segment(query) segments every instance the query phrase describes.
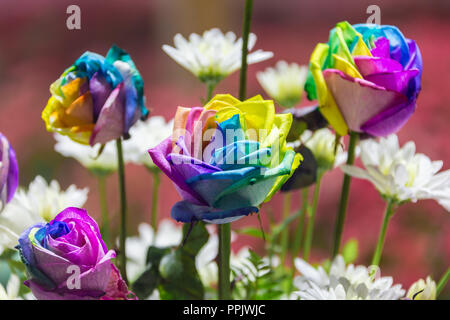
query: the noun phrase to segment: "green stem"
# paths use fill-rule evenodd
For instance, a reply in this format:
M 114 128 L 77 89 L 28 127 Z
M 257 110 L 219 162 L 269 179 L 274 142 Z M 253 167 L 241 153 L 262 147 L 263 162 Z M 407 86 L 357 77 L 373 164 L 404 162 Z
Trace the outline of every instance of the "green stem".
M 436 288 L 436 296 L 437 298 L 445 287 L 450 278 L 450 267 L 449 267 L 446 272 L 439 281 Z
M 207 92 L 206 103 L 210 101 L 212 97 L 213 92 L 215 88 L 216 84 L 211 82 L 208 82 L 207 85 Z
M 309 204 L 308 201 L 308 194 L 309 188 L 303 188 L 301 192 L 302 192 L 302 200 L 301 217 L 300 215 L 295 236 L 293 252 L 293 259 L 299 255 L 301 246 L 302 245 L 303 233 L 305 221 L 305 216 L 308 209 Z
M 230 276 L 230 253 L 231 231 L 230 223 L 219 225 L 219 276 L 219 299 L 224 300 L 231 299 Z M 242 54 L 242 61 L 240 77 L 240 86 L 239 91 L 240 100 L 245 100 L 246 92 L 247 65 L 248 41 L 250 30 L 250 25 L 253 0 L 246 0 L 243 25 L 243 32 L 242 39 L 243 37 Z
M 293 285 L 293 281 L 295 274 L 295 258 L 298 257 L 302 243 L 304 225 L 305 221 L 305 215 L 308 209 L 309 205 L 308 198 L 309 188 L 306 187 L 301 190 L 302 196 L 302 207 L 300 213 L 299 220 L 295 234 L 293 248 L 292 253 L 291 279 L 289 287 L 288 294 L 292 291 Z
M 118 161 L 119 188 L 120 190 L 120 228 L 119 251 L 119 269 L 122 277 L 127 284 L 128 282 L 126 270 L 126 232 L 127 229 L 126 224 L 126 217 L 127 207 L 126 200 L 125 177 L 125 171 L 124 164 L 121 138 L 117 138 L 116 141 Z
M 281 247 L 281 262 L 284 263 L 286 262 L 286 258 L 288 249 L 289 237 L 289 225 L 286 225 L 282 232 L 280 241 Z M 283 193 L 283 221 L 289 217 L 290 213 L 291 205 L 292 193 L 290 192 L 287 192 Z
M 379 236 L 377 244 L 372 261 L 372 265 L 378 266 L 380 262 L 383 248 L 385 240 L 386 234 L 387 229 L 389 221 L 393 214 L 394 208 L 394 204 L 392 200 L 388 200 L 383 220 L 382 226 L 380 230 Z
M 318 200 L 320 192 L 320 186 L 323 173 L 318 173 L 316 182 L 314 190 L 313 201 L 312 205 L 311 212 L 307 211 L 308 213 L 308 221 L 305 239 L 303 254 L 303 259 L 308 262 L 313 236 L 314 227 L 315 221 L 315 215 L 317 210 Z
M 219 248 L 218 263 L 218 284 L 219 288 L 218 297 L 221 300 L 231 300 L 230 274 L 230 261 L 231 245 L 230 247 L 231 239 L 231 227 L 230 223 L 218 225 Z
M 106 186 L 106 177 L 102 175 L 97 177 L 98 182 L 98 186 L 99 198 L 101 210 L 102 220 L 102 224 L 101 229 L 103 238 L 106 243 L 107 247 L 110 248 L 111 242 L 110 232 L 109 219 L 108 209 L 107 205 Z
M 156 234 L 158 227 L 157 223 L 158 209 L 158 194 L 160 182 L 160 171 L 156 169 L 152 171 L 153 177 L 152 201 L 151 216 L 151 223 L 155 233 L 155 237 L 154 237 L 156 240 Z
M 243 102 L 246 98 L 247 73 L 247 69 L 248 65 L 247 63 L 248 47 L 248 40 L 249 36 L 252 13 L 253 0 L 246 0 L 245 3 L 243 26 L 243 31 L 242 40 L 243 38 L 242 48 L 241 67 L 240 76 L 239 99 Z
M 351 176 L 345 173 L 342 187 L 341 196 L 339 205 L 339 209 L 336 221 L 334 233 L 334 243 L 333 247 L 332 256 L 335 257 L 339 252 L 341 240 L 345 219 L 350 187 L 351 181 Z M 358 133 L 354 132 L 350 132 L 350 138 L 348 152 L 347 164 L 350 165 L 354 164 L 356 146 L 359 139 Z

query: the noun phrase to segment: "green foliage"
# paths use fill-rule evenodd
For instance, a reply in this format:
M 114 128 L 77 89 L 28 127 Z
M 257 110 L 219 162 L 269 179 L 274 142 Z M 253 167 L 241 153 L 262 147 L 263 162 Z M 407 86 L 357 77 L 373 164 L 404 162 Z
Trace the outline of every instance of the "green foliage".
M 161 299 L 166 300 L 186 300 L 190 299 L 201 300 L 204 296 L 204 289 L 198 273 L 195 267 L 195 261 L 185 250 L 176 250 L 163 257 L 159 268 L 161 279 L 159 286 L 158 285 Z
M 183 245 L 177 248 L 159 248 L 152 246 L 148 249 L 146 270 L 142 274 L 133 284 L 133 289 L 136 295 L 141 299 L 147 298 L 155 289 L 159 290 L 161 299 L 181 300 L 194 299 L 203 299 L 204 295 L 204 289 L 198 273 L 195 266 L 195 259 L 198 253 L 208 240 L 209 234 L 205 227 L 204 223 L 201 222 L 194 225 L 190 231 L 190 224 L 185 224 L 183 228 L 183 238 L 185 241 Z
M 20 281 L 20 286 L 18 295 L 22 297 L 26 294 L 31 290 L 22 283 L 26 280 L 26 273 L 25 266 L 20 259 L 18 251 L 9 249 L 6 249 L 0 256 L 0 282 L 5 288 L 9 280 L 11 274 L 14 274 L 19 277 Z
M 287 142 L 292 142 L 298 140 L 299 138 L 302 134 L 307 128 L 307 123 L 304 121 L 299 121 L 295 120 L 297 121 L 293 121 L 289 132 L 286 139 Z
M 246 227 L 235 231 L 239 234 L 250 236 L 257 238 L 263 238 L 262 233 L 260 229 L 255 227 Z
M 184 244 L 181 249 L 185 252 L 193 257 L 195 257 L 203 246 L 208 242 L 209 234 L 203 222 L 197 222 L 194 227 L 190 231 L 191 225 L 189 224 L 184 224 L 183 229 L 183 239 L 186 239 Z M 187 240 L 186 238 L 187 234 L 188 235 Z
M 240 266 L 232 266 L 232 272 L 234 279 L 232 283 L 233 290 L 232 293 L 234 299 L 261 300 L 279 299 L 285 291 L 283 289 L 285 282 L 290 276 L 280 268 L 276 270 L 271 268 L 267 261 L 266 261 L 254 252 L 250 250 L 249 252 L 250 256 L 242 262 Z
M 152 246 L 148 249 L 147 255 L 147 259 L 146 261 L 147 265 L 145 270 L 136 281 L 132 284 L 133 291 L 140 299 L 144 299 L 151 295 L 153 291 L 157 288 L 160 278 L 159 271 L 159 267 L 161 260 L 166 254 L 170 254 L 172 248 L 159 248 Z

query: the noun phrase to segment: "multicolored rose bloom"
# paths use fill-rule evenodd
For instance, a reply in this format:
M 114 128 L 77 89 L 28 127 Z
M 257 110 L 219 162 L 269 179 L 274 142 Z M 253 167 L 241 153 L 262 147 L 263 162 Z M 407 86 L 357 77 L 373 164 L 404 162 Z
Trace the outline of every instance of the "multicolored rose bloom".
M 127 299 L 130 294 L 116 267 L 112 264 L 111 260 L 117 254 L 112 250 L 108 251 L 101 237 L 97 223 L 90 217 L 84 209 L 69 207 L 64 210 L 48 223 L 39 223 L 26 230 L 21 236 L 17 247 L 20 252 L 22 260 L 26 267 L 29 277 L 25 283 L 37 299 L 58 300 L 113 299 Z
M 12 199 L 14 194 L 17 189 L 18 185 L 18 168 L 15 151 L 13 149 L 10 145 L 7 139 L 0 132 L 0 210 L 2 210 L 3 206 Z
M 309 73 L 304 87 L 310 100 L 317 99 L 321 112 L 339 136 L 350 135 L 347 164 L 353 165 L 355 150 L 359 136 L 385 136 L 397 132 L 407 121 L 415 110 L 417 98 L 421 87 L 422 59 L 419 48 L 413 40 L 405 38 L 395 26 L 368 24 L 351 25 L 347 22 L 340 22 L 330 33 L 328 44 L 319 43 L 311 55 Z M 351 180 L 350 175 L 345 175 L 343 182 L 334 236 L 333 257 L 338 253 L 345 217 Z
M 242 102 L 227 94 L 216 95 L 205 107 L 185 108 L 179 107 L 175 115 L 173 134 L 156 147 L 149 150 L 154 163 L 173 181 L 183 200 L 175 204 L 170 214 L 176 221 L 189 222 L 199 220 L 219 224 L 231 222 L 251 213 L 258 212 L 258 207 L 261 203 L 270 199 L 299 165 L 302 156 L 286 146 L 286 137 L 292 123 L 292 114 L 275 114 L 274 102 L 257 96 Z
M 139 118 L 144 119 L 148 116 L 148 111 L 145 106 L 145 98 L 143 94 L 143 81 L 141 76 L 128 53 L 114 45 L 109 51 L 106 58 L 96 53 L 86 52 L 53 83 L 50 88 L 52 95 L 42 114 L 47 130 L 69 136 L 73 140 L 79 143 L 93 145 L 97 143 L 104 144 L 110 141 L 121 137 L 128 138 L 130 128 Z
M 350 131 L 368 134 L 372 136 L 386 136 L 399 130 L 407 121 L 415 110 L 417 97 L 421 87 L 422 60 L 419 48 L 413 40 L 406 38 L 396 27 L 387 25 L 363 24 L 351 25 L 347 22 L 340 22 L 330 33 L 328 44 L 319 43 L 312 54 L 310 62 L 310 70 L 305 87 L 309 100 L 318 99 L 320 109 L 324 116 L 339 135 L 344 136 Z

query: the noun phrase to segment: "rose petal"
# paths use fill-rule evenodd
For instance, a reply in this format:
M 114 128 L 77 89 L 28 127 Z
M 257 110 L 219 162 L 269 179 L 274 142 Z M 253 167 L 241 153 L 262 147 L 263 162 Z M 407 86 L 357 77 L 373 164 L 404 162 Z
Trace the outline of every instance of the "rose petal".
M 105 291 L 107 287 L 111 274 L 111 259 L 116 258 L 116 253 L 111 249 L 94 267 L 84 272 L 80 276 L 80 289 L 85 290 L 91 290 L 96 291 L 98 290 Z M 63 286 L 66 287 L 66 285 Z
M 406 97 L 399 93 L 387 90 L 372 83 L 365 80 L 350 77 L 338 70 L 332 69 L 328 69 L 323 72 L 325 80 L 329 89 L 333 95 L 339 108 L 343 115 L 349 128 L 354 131 L 361 132 L 361 125 L 380 112 L 390 107 L 406 102 Z
M 415 78 L 412 84 L 408 93 L 408 96 L 416 97 L 421 89 L 421 76 L 423 68 L 422 56 L 418 46 L 413 40 L 407 39 L 408 44 L 410 52 L 410 59 L 404 69 L 415 69 L 419 70 L 419 74 Z
M 381 73 L 394 72 L 399 71 L 403 71 L 402 65 L 398 62 L 392 59 L 388 58 L 380 58 L 361 56 L 357 56 L 353 58 L 359 71 L 364 78 L 370 75 Z
M 97 143 L 103 144 L 115 139 L 121 137 L 124 131 L 124 98 L 123 83 L 121 83 L 112 91 L 100 113 L 96 124 L 92 132 L 90 140 L 91 147 Z
M 137 299 L 132 292 L 129 291 L 125 281 L 122 279 L 118 269 L 111 263 L 111 275 L 109 280 L 108 285 L 105 290 L 106 294 L 100 299 L 105 300 L 116 300 L 120 299 L 127 300 L 135 300 Z M 132 295 L 135 297 L 128 297 Z
M 223 171 L 219 168 L 214 166 L 193 158 L 189 156 L 177 154 L 172 153 L 167 156 L 167 160 L 171 163 L 173 169 L 177 171 L 182 178 L 186 181 L 186 180 L 198 175 L 210 173 L 219 171 Z
M 27 280 L 24 285 L 28 286 L 37 300 L 98 300 L 105 293 L 102 291 L 72 290 L 64 292 L 53 291 L 49 291 L 45 289 L 33 280 Z
M 77 219 L 82 221 L 89 225 L 92 230 L 99 241 L 105 253 L 108 251 L 106 245 L 102 239 L 101 235 L 100 230 L 97 223 L 94 219 L 90 217 L 86 210 L 74 207 L 68 207 L 59 213 L 54 219 L 54 220 L 66 222 L 68 220 L 73 219 Z
M 371 54 L 375 57 L 383 58 L 387 58 L 390 59 L 390 45 L 389 40 L 384 37 L 378 37 L 380 38 L 376 39 L 374 43 L 375 47 L 371 49 Z
M 247 167 L 239 169 L 215 172 L 201 175 L 194 176 L 185 182 L 211 206 L 214 206 L 220 195 L 226 190 L 235 184 L 240 182 L 242 183 L 246 181 L 250 183 L 250 179 L 254 179 L 255 183 L 257 178 L 261 178 L 261 169 L 256 167 Z M 227 208 L 221 207 L 219 209 L 227 209 L 234 208 L 237 206 L 253 206 L 253 204 L 248 205 L 240 202 L 233 202 Z M 252 201 L 252 200 L 248 198 L 243 202 L 248 203 Z
M 97 72 L 96 72 L 90 80 L 89 83 L 89 90 L 91 94 L 93 103 L 93 110 L 94 120 L 97 121 L 100 113 L 112 91 L 112 88 L 109 82 L 102 76 Z
M 0 132 L 0 191 L 1 197 L 0 201 L 5 202 L 9 202 L 12 198 L 18 186 L 18 166 L 15 151 L 10 145 L 7 139 Z
M 397 132 L 408 120 L 414 112 L 416 107 L 416 100 L 411 101 L 396 105 L 389 108 L 376 115 L 361 126 L 361 130 L 373 136 L 386 136 L 393 133 Z
M 212 208 L 208 206 L 203 206 L 194 204 L 188 201 L 180 201 L 173 206 L 171 210 L 171 217 L 177 221 L 185 223 L 195 221 L 199 221 L 201 220 L 217 224 L 227 223 L 238 220 L 240 218 L 249 214 L 258 212 L 258 207 L 250 207 L 238 208 L 234 210 L 221 210 Z
M 407 94 L 409 87 L 410 80 L 419 74 L 419 70 L 415 69 L 411 69 L 413 70 L 402 71 L 387 73 L 382 73 L 365 76 L 365 80 L 369 81 L 381 87 L 383 87 L 389 90 L 401 93 L 405 95 Z
M 66 280 L 68 276 L 67 271 L 70 266 L 75 265 L 72 262 L 56 254 L 49 250 L 39 246 L 33 245 L 33 252 L 36 262 L 36 267 L 42 272 L 50 278 L 54 283 L 58 285 L 62 283 Z
M 148 150 L 149 153 L 155 165 L 161 169 L 163 173 L 167 175 L 174 183 L 183 199 L 191 201 L 197 204 L 205 204 L 205 201 L 197 194 L 189 188 L 185 182 L 185 179 L 180 175 L 178 171 L 174 169 L 172 165 L 167 159 L 168 155 L 172 152 L 172 137 L 170 137 L 161 142 L 160 144 L 153 148 Z

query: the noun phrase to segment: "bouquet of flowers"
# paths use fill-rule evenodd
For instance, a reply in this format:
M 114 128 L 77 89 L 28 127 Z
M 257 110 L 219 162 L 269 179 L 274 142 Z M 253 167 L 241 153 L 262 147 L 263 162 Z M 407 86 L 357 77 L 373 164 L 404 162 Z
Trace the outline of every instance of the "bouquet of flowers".
M 331 29 L 328 41 L 312 48 L 308 66 L 280 61 L 256 76 L 265 93 L 247 97 L 247 66 L 272 58 L 274 53 L 261 50 L 252 51 L 258 37 L 250 32 L 252 1 L 246 0 L 242 37 L 238 39 L 233 32 L 223 33 L 216 28 L 185 38 L 178 33 L 174 38 L 174 46 L 163 45 L 162 50 L 204 84 L 205 94 L 197 106 L 179 106 L 168 123 L 161 115 L 150 114 L 147 104 L 143 77 L 130 54 L 115 45 L 104 55 L 86 51 L 50 85 L 50 99 L 41 113 L 46 129 L 54 135 L 56 152 L 75 159 L 97 178 L 102 221 L 96 221 L 84 208 L 89 192 L 72 184 L 64 191 L 56 180 L 49 182 L 39 175 L 25 188 L 18 188 L 20 159 L 7 139 L 8 133 L 0 134 L 0 258 L 7 262 L 9 273 L 7 285 L 0 284 L 0 299 L 110 300 L 161 299 L 221 299 L 362 300 L 437 299 L 450 278 L 450 268 L 415 282 L 408 290 L 380 271 L 389 222 L 402 204 L 432 198 L 450 212 L 450 170 L 442 171 L 443 163 L 416 152 L 413 140 L 401 145 L 396 134 L 414 114 L 421 89 L 422 59 L 419 44 L 407 37 L 395 26 L 341 22 Z M 352 178 L 368 180 L 387 204 L 370 265 L 354 265 L 358 252 L 357 239 L 342 243 Z M 327 259 L 312 263 L 310 259 L 321 187 L 333 170 L 344 172 L 340 200 L 335 207 L 334 241 Z M 141 222 L 138 235 L 128 235 L 127 221 L 133 210 L 128 210 L 125 167 L 129 163 L 145 167 L 153 178 L 151 224 Z M 159 191 L 160 180 L 166 177 L 171 180 L 181 199 L 171 206 L 170 219 L 161 219 L 157 201 L 165 197 Z M 264 230 L 262 208 L 279 192 L 283 199 L 282 219 Z M 107 194 L 106 177 L 117 172 L 120 208 L 118 221 L 111 221 L 110 199 Z M 239 233 L 264 240 L 264 249 L 258 253 L 248 246 L 234 253 L 230 246 Z M 239 96 L 217 91 L 218 83 L 240 69 Z M 233 222 L 255 215 L 259 222 L 258 226 L 232 231 Z M 301 209 L 293 213 L 292 206 L 297 189 L 301 195 Z M 306 107 L 297 107 L 304 94 L 312 103 Z M 117 233 L 113 229 L 113 223 L 119 226 Z M 355 164 L 356 157 L 360 159 L 361 166 Z

